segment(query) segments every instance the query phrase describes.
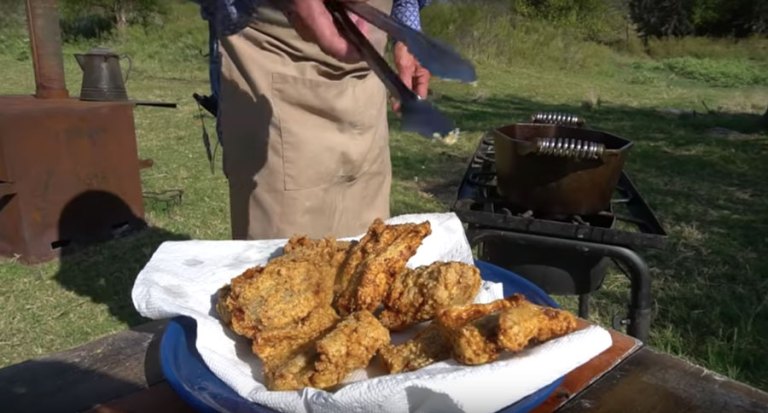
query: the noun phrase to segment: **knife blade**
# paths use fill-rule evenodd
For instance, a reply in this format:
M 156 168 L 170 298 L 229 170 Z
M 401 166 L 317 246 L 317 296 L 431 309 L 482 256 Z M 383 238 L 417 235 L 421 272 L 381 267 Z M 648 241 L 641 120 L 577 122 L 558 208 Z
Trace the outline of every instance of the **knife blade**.
M 378 9 L 364 2 L 345 2 L 344 6 L 367 21 L 389 34 L 390 36 L 406 45 L 410 53 L 414 55 L 421 65 L 425 67 L 432 75 L 445 79 L 458 80 L 464 82 L 473 82 L 477 80 L 474 66 L 448 45 L 443 43 L 405 25 L 392 18 Z
M 456 129 L 452 121 L 435 108 L 427 100 L 422 99 L 406 86 L 399 77 L 350 18 L 345 7 L 336 0 L 328 0 L 325 4 L 340 31 L 358 50 L 371 69 L 382 81 L 393 96 L 400 100 L 401 104 L 402 124 L 404 130 L 415 132 L 429 139 L 437 139 L 449 142 L 456 134 Z

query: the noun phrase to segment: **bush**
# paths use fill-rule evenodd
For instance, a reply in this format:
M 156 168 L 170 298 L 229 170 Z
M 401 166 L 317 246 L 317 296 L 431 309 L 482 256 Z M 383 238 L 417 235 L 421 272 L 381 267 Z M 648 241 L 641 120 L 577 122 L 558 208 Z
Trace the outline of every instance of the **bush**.
M 25 23 L 25 17 L 24 0 L 0 0 L 0 29 L 4 29 L 10 26 L 16 27 Z
M 87 38 L 100 37 L 116 28 L 122 32 L 128 25 L 137 24 L 146 27 L 157 21 L 161 21 L 163 17 L 167 15 L 169 10 L 169 3 L 164 0 L 62 0 L 62 30 L 64 37 L 70 40 L 82 37 Z
M 25 60 L 29 58 L 30 53 L 30 49 L 28 41 L 28 30 L 26 24 L 26 14 L 23 0 L 0 0 L 0 53 L 8 56 L 12 56 L 18 60 Z
M 677 37 L 689 34 L 693 31 L 693 26 L 690 20 L 690 8 L 693 0 L 630 0 L 629 5 L 630 15 L 634 23 L 636 24 L 641 35 L 647 39 L 649 37 L 667 37 L 672 36 Z
M 95 14 L 85 14 L 66 17 L 61 19 L 61 25 L 62 39 L 67 42 L 75 41 L 82 38 L 84 39 L 101 38 L 110 33 L 115 27 L 115 21 L 106 16 Z
M 699 0 L 694 3 L 691 12 L 691 19 L 694 29 L 694 34 L 699 35 L 744 37 L 753 34 L 768 34 L 768 3 L 764 0 Z
M 547 22 L 561 27 L 565 26 L 575 30 L 582 39 L 605 44 L 611 44 L 626 40 L 628 11 L 626 2 L 621 0 L 510 0 L 511 10 L 515 15 L 534 20 Z
M 768 34 L 768 3 L 764 0 L 630 0 L 629 5 L 631 17 L 644 37 L 660 37 L 693 35 L 704 36 L 726 36 L 745 37 L 755 34 Z
M 463 53 L 478 64 L 535 67 L 546 67 L 565 70 L 594 69 L 604 67 L 612 61 L 613 56 L 609 47 L 582 40 L 579 29 L 568 25 L 560 25 L 524 17 L 512 13 L 508 2 L 507 1 L 484 2 L 482 8 L 471 2 L 453 2 L 449 4 L 436 3 L 423 11 L 423 23 L 425 32 L 459 48 Z

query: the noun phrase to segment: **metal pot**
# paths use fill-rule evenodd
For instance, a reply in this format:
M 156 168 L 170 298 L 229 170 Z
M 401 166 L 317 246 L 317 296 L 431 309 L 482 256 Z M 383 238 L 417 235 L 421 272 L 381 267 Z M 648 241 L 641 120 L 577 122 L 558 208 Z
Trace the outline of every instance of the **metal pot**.
M 627 154 L 632 146 L 632 142 L 611 134 L 594 130 L 550 124 L 522 123 L 506 126 L 493 130 L 498 183 L 498 191 L 507 201 L 541 215 L 560 216 L 594 214 L 607 209 L 623 168 Z
M 83 72 L 83 77 L 80 96 L 80 100 L 97 101 L 127 101 L 128 97 L 125 87 L 125 82 L 127 81 L 131 66 L 131 62 L 129 57 L 125 56 L 129 62 L 129 66 L 124 79 L 120 64 L 120 55 L 117 54 L 106 48 L 94 48 L 83 54 L 76 54 L 74 55 L 79 65 Z

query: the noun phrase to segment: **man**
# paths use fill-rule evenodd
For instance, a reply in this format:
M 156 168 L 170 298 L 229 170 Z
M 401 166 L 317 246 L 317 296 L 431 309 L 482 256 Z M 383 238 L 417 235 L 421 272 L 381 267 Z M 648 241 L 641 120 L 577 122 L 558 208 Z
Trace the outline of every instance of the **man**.
M 389 217 L 391 173 L 386 112 L 386 92 L 382 83 L 361 60 L 355 48 L 338 32 L 322 0 L 199 0 L 217 38 L 219 68 L 212 71 L 213 92 L 218 98 L 218 128 L 223 146 L 224 170 L 229 182 L 232 235 L 234 239 L 284 238 L 298 233 L 316 237 L 328 236 L 343 237 L 362 233 L 375 218 Z M 421 96 L 426 96 L 429 79 L 429 72 L 420 66 L 404 45 L 396 44 L 393 51 L 396 67 L 405 83 Z M 420 29 L 419 11 L 428 1 L 422 0 L 370 0 L 369 3 L 414 28 Z M 353 19 L 382 54 L 386 44 L 386 34 L 353 15 Z

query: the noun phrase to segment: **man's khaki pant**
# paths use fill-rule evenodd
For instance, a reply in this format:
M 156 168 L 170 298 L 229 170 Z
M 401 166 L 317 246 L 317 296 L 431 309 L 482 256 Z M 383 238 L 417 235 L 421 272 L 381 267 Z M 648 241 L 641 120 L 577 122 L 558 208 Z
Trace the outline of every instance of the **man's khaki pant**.
M 314 44 L 301 40 L 296 32 L 287 25 L 256 18 L 248 28 L 235 35 L 221 39 L 222 76 L 219 118 L 224 150 L 224 170 L 229 181 L 232 234 L 234 239 L 286 238 L 295 234 L 342 237 L 363 233 L 374 218 L 388 218 L 391 172 L 386 111 L 386 92 L 382 83 L 363 63 L 351 65 L 341 63 L 325 54 Z M 386 36 L 370 26 L 374 44 L 381 52 L 385 48 Z M 391 8 L 391 0 L 378 0 L 370 3 L 388 12 Z

